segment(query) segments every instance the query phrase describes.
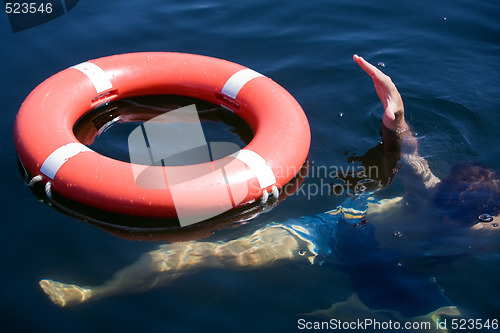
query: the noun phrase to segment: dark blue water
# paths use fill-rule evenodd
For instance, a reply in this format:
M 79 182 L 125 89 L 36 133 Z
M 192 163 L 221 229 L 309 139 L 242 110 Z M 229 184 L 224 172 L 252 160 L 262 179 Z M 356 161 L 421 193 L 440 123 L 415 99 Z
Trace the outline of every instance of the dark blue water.
M 329 308 L 333 303 L 346 300 L 353 292 L 348 276 L 334 269 L 296 265 L 242 272 L 211 270 L 183 278 L 169 286 L 144 293 L 110 298 L 67 309 L 54 306 L 38 287 L 38 280 L 47 278 L 84 285 L 100 284 L 119 269 L 136 261 L 142 253 L 155 249 L 162 243 L 126 240 L 62 214 L 49 206 L 38 202 L 25 185 L 17 167 L 12 132 L 15 116 L 24 98 L 43 80 L 61 70 L 92 58 L 135 51 L 174 51 L 209 55 L 242 64 L 270 77 L 290 91 L 302 106 L 311 124 L 312 138 L 310 160 L 317 165 L 347 166 L 347 156 L 361 154 L 378 143 L 382 110 L 370 80 L 351 60 L 356 52 L 375 64 L 381 63 L 398 87 L 405 101 L 407 120 L 419 137 L 419 149 L 438 177 L 444 177 L 455 163 L 471 159 L 500 171 L 498 124 L 500 120 L 500 4 L 496 1 L 316 1 L 312 2 L 268 1 L 103 1 L 82 0 L 74 9 L 58 19 L 22 32 L 12 33 L 6 15 L 0 15 L 1 110 L 0 163 L 2 178 L 2 226 L 0 252 L 1 281 L 0 298 L 2 332 L 182 332 L 225 331 L 254 332 L 295 331 L 299 314 Z M 491 250 L 475 252 L 450 263 L 421 268 L 437 279 L 449 299 L 466 313 L 468 318 L 491 319 L 500 318 L 500 288 L 498 284 L 500 253 L 494 242 Z M 292 196 L 274 209 L 224 237 L 234 237 L 251 232 L 264 223 L 320 213 L 339 205 L 344 200 L 324 194 L 311 197 Z M 386 190 L 402 195 L 396 180 L 393 188 Z M 305 185 L 319 181 L 311 178 Z

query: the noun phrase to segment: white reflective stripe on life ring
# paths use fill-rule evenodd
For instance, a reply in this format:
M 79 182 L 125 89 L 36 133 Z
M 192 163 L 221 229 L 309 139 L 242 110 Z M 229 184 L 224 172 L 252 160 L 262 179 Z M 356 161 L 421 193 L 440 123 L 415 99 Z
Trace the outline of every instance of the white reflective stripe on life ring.
M 98 66 L 92 63 L 88 62 L 84 62 L 74 66 L 70 67 L 71 68 L 78 70 L 87 76 L 95 87 L 97 93 L 99 94 L 105 91 L 113 88 L 112 84 L 108 77 L 107 73 Z
M 257 77 L 265 76 L 255 71 L 247 68 L 239 71 L 232 75 L 226 82 L 221 92 L 225 95 L 233 99 L 235 99 L 237 95 L 243 86 L 251 80 Z
M 267 187 L 276 184 L 276 178 L 273 171 L 264 159 L 257 153 L 253 151 L 247 149 L 243 149 L 229 156 L 233 157 L 241 161 L 245 164 L 252 170 L 256 177 L 262 190 Z
M 60 147 L 51 153 L 45 160 L 40 168 L 40 172 L 44 174 L 49 178 L 53 179 L 58 171 L 62 166 L 65 163 L 71 158 L 82 152 L 93 151 L 81 143 L 70 143 Z

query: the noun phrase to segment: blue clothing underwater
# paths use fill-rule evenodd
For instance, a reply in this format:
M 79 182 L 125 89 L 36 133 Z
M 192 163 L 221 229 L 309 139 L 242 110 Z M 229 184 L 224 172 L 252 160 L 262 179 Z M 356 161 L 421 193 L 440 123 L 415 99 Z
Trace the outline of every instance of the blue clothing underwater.
M 433 277 L 426 274 L 409 271 L 399 263 L 401 259 L 399 251 L 381 248 L 375 237 L 375 226 L 365 219 L 366 211 L 369 205 L 380 203 L 369 192 L 348 198 L 342 205 L 331 211 L 309 217 L 287 221 L 275 226 L 284 228 L 307 243 L 310 251 L 315 254 L 312 264 L 334 266 L 350 275 L 354 290 L 361 301 L 371 309 L 376 310 L 395 310 L 407 317 L 413 317 L 427 314 L 441 307 L 453 305 L 445 296 Z

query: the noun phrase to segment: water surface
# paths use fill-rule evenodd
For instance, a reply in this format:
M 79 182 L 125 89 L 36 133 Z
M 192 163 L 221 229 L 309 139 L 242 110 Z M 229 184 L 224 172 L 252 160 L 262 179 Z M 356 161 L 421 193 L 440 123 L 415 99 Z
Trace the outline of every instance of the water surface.
M 399 88 L 406 105 L 407 118 L 419 139 L 419 148 L 438 177 L 444 177 L 455 163 L 472 159 L 500 171 L 498 130 L 494 127 L 500 120 L 500 66 L 498 62 L 500 51 L 500 5 L 495 1 L 366 1 L 219 1 L 107 1 L 83 0 L 67 14 L 46 24 L 14 34 L 10 30 L 6 14 L 0 17 L 2 109 L 0 148 L 1 171 L 4 176 L 2 195 L 3 221 L 0 263 L 3 270 L 1 296 L 2 320 L 5 331 L 45 332 L 141 332 L 249 331 L 296 331 L 298 314 L 328 308 L 335 302 L 345 300 L 353 293 L 349 277 L 333 269 L 295 265 L 248 272 L 208 271 L 184 278 L 171 286 L 141 294 L 117 297 L 66 309 L 54 307 L 38 287 L 39 279 L 48 278 L 81 284 L 97 284 L 107 279 L 117 270 L 134 262 L 143 253 L 157 248 L 160 243 L 124 239 L 62 214 L 51 207 L 38 202 L 24 184 L 17 167 L 12 135 L 13 120 L 22 102 L 34 87 L 56 72 L 89 59 L 120 53 L 142 51 L 172 51 L 202 54 L 237 62 L 267 75 L 291 92 L 302 106 L 310 122 L 312 134 L 310 161 L 316 165 L 346 166 L 348 156 L 363 154 L 378 143 L 382 109 L 369 78 L 352 62 L 352 54 L 357 53 L 376 64 L 380 63 Z M 498 281 L 500 257 L 498 250 L 473 254 L 444 266 L 429 267 L 430 274 L 437 277 L 447 296 L 475 318 L 494 319 L 500 310 Z M 322 194 L 307 199 L 300 195 L 290 197 L 269 213 L 262 215 L 243 227 L 224 233 L 221 237 L 235 237 L 243 235 L 268 222 L 316 214 L 332 209 L 346 198 Z M 383 194 L 389 196 L 402 195 L 402 189 L 397 180 Z M 318 183 L 320 179 L 307 179 L 304 185 Z

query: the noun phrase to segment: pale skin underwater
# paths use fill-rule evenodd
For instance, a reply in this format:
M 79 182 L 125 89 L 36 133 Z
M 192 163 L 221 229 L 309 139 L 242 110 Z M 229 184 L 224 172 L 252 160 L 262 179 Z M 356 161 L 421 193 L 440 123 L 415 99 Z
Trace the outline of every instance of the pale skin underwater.
M 145 254 L 135 263 L 115 273 L 112 278 L 101 285 L 85 287 L 44 279 L 40 281 L 40 286 L 55 304 L 63 307 L 117 295 L 144 292 L 153 288 L 168 285 L 185 275 L 195 273 L 205 269 L 221 268 L 239 270 L 247 270 L 271 266 L 288 262 L 297 262 L 306 265 L 312 264 L 316 255 L 314 247 L 310 242 L 288 228 L 276 224 L 264 227 L 247 236 L 233 240 L 217 242 L 188 241 L 161 245 L 158 249 Z M 361 57 L 354 55 L 353 59 L 372 79 L 378 96 L 384 107 L 382 131 L 388 131 L 399 147 L 401 161 L 409 166 L 422 189 L 431 192 L 440 181 L 431 171 L 426 160 L 417 153 L 417 142 L 405 120 L 403 101 L 391 78 Z M 354 295 L 345 302 L 334 304 L 331 309 L 317 311 L 312 314 L 329 316 L 333 313 L 342 314 L 346 317 L 369 313 L 373 316 L 398 318 L 399 314 L 375 312 L 369 309 Z M 368 209 L 375 214 L 397 205 L 400 200 L 398 199 L 387 200 Z M 459 315 L 458 310 L 454 307 L 440 308 L 427 316 L 434 320 L 440 315 Z M 384 237 L 378 237 L 380 242 L 384 243 Z M 489 228 L 486 226 L 472 228 L 478 229 Z

